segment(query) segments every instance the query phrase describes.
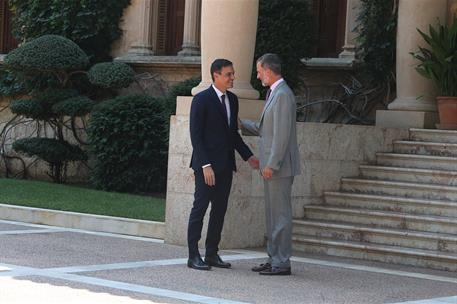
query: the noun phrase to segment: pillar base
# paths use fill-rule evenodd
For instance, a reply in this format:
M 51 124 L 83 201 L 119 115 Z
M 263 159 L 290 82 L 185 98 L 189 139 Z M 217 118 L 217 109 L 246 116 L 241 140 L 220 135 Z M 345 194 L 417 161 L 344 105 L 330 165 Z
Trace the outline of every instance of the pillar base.
M 179 51 L 177 55 L 180 56 L 200 56 L 201 54 L 200 49 L 198 48 L 184 48 L 180 51 Z
M 128 54 L 140 56 L 153 56 L 154 54 L 154 53 L 151 47 L 143 46 L 133 46 L 129 49 Z
M 378 110 L 376 113 L 376 126 L 380 127 L 389 128 L 394 128 L 407 129 L 411 128 L 430 129 L 435 129 L 435 126 L 438 121 L 439 117 L 437 112 L 415 111 L 388 110 Z
M 388 106 L 389 110 L 412 111 L 437 112 L 437 107 L 436 102 L 434 97 L 430 96 L 423 96 L 419 98 L 417 97 L 398 97 L 392 102 Z

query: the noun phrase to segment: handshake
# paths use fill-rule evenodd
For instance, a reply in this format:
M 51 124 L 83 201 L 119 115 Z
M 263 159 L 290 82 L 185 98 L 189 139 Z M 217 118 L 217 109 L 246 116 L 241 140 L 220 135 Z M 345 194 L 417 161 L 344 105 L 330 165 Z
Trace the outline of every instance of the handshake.
M 253 155 L 247 160 L 252 169 L 259 169 L 259 162 L 258 158 Z M 273 173 L 273 169 L 269 168 L 270 167 L 266 167 L 261 170 L 261 174 L 263 178 L 268 179 L 272 177 Z

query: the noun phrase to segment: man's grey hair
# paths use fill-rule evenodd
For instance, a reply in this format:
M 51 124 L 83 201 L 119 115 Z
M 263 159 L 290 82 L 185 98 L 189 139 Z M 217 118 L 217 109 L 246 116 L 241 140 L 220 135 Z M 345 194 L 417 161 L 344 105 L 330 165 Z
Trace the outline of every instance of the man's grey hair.
M 271 53 L 266 53 L 257 59 L 257 63 L 259 63 L 260 64 L 262 68 L 269 69 L 275 74 L 277 75 L 281 75 L 281 61 L 278 55 Z

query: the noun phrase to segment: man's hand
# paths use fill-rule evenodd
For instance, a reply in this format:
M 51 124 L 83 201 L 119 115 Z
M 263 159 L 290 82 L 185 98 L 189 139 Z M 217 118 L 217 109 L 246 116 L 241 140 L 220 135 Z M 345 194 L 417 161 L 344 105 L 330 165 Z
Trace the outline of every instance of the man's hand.
M 215 175 L 213 170 L 211 166 L 209 166 L 204 168 L 203 169 L 204 179 L 206 184 L 209 186 L 214 186 L 216 182 L 215 179 Z
M 252 169 L 258 169 L 259 167 L 259 161 L 253 154 L 248 160 L 248 162 Z
M 272 169 L 269 167 L 265 167 L 262 171 L 262 175 L 264 179 L 270 179 L 272 177 L 273 173 L 273 169 Z

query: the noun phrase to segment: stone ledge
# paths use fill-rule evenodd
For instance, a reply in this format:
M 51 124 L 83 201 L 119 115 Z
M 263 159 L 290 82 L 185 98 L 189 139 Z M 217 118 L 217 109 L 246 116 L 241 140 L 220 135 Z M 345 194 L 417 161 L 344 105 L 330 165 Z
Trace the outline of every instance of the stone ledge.
M 8 220 L 62 227 L 69 228 L 103 232 L 122 234 L 143 237 L 148 237 L 160 239 L 164 239 L 165 229 L 165 223 L 150 221 L 125 218 L 88 214 L 27 207 L 12 205 L 0 204 L 0 218 L 4 220 Z
M 360 63 L 352 58 L 310 58 L 308 59 L 303 59 L 299 60 L 308 68 L 313 69 L 331 69 L 352 70 Z

